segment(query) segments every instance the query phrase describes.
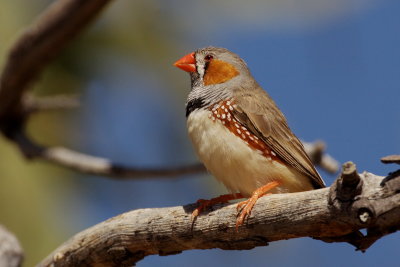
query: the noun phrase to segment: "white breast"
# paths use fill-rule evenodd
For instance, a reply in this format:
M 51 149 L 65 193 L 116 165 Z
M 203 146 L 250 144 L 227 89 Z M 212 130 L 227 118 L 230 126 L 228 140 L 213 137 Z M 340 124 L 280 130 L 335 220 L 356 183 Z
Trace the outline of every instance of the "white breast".
M 294 169 L 276 161 L 269 160 L 258 151 L 250 147 L 239 138 L 232 133 L 218 120 L 211 120 L 211 111 L 198 109 L 190 113 L 187 120 L 188 132 L 197 153 L 200 159 L 209 171 L 233 193 L 239 192 L 246 196 L 250 196 L 254 190 L 272 181 L 277 180 L 281 182 L 281 186 L 271 192 L 292 192 L 310 190 L 312 189 L 309 178 L 299 173 Z

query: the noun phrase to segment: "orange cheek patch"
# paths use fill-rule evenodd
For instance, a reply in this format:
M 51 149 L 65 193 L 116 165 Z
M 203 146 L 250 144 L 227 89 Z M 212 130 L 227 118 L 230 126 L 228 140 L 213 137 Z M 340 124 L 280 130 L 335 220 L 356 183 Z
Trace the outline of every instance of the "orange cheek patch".
M 223 61 L 214 59 L 209 62 L 206 72 L 204 76 L 204 85 L 210 85 L 222 83 L 227 81 L 238 75 L 239 75 L 239 73 L 234 66 L 230 64 Z

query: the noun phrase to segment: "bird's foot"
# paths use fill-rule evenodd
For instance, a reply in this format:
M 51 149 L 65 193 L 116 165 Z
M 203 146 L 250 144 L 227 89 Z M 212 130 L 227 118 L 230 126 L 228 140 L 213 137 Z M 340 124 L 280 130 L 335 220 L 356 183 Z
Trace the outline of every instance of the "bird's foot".
M 240 226 L 244 223 L 245 219 L 249 217 L 255 204 L 260 197 L 271 194 L 267 192 L 278 186 L 280 183 L 276 181 L 273 181 L 255 190 L 250 198 L 237 204 L 238 216 L 236 223 L 236 231 L 238 231 L 239 226 Z
M 201 212 L 207 208 L 216 204 L 225 203 L 229 202 L 227 201 L 243 198 L 243 196 L 239 193 L 235 193 L 237 194 L 228 194 L 222 195 L 218 197 L 213 198 L 209 200 L 201 199 L 197 200 L 198 205 L 199 205 L 192 213 L 192 218 L 195 219 Z

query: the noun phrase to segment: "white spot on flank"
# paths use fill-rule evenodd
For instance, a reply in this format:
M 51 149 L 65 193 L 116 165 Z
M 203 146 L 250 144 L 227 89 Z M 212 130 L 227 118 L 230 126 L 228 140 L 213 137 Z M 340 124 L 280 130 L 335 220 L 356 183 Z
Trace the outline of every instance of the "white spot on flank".
M 250 136 L 250 132 L 248 131 L 246 131 L 246 134 Z
M 241 131 L 238 129 L 236 130 L 238 134 L 241 134 Z
M 215 114 L 219 113 L 215 110 L 214 113 Z
M 229 100 L 225 103 L 228 105 L 231 105 L 231 102 Z
M 276 156 L 276 153 L 273 151 L 271 151 L 271 154 L 274 156 Z
M 229 106 L 229 110 L 233 111 L 231 110 L 233 110 L 233 107 L 231 106 Z
M 217 118 L 220 118 L 220 114 L 217 114 Z
M 224 114 L 222 114 L 222 119 L 225 119 L 226 117 L 226 115 Z
M 227 114 L 228 113 L 228 109 L 226 108 L 224 108 L 224 110 Z
M 249 136 L 250 140 L 254 141 L 254 138 L 251 136 Z
M 241 137 L 244 139 L 246 139 L 246 135 L 245 134 L 241 134 Z
M 236 123 L 234 124 L 236 128 L 239 128 L 239 125 Z

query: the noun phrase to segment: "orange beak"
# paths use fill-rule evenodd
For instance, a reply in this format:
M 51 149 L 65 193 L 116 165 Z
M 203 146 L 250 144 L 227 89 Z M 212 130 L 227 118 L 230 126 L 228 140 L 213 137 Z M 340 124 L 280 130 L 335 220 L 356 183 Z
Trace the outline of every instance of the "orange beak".
M 175 66 L 187 72 L 195 72 L 196 70 L 196 66 L 195 53 L 193 52 L 187 55 L 186 55 L 174 63 L 174 67 Z

